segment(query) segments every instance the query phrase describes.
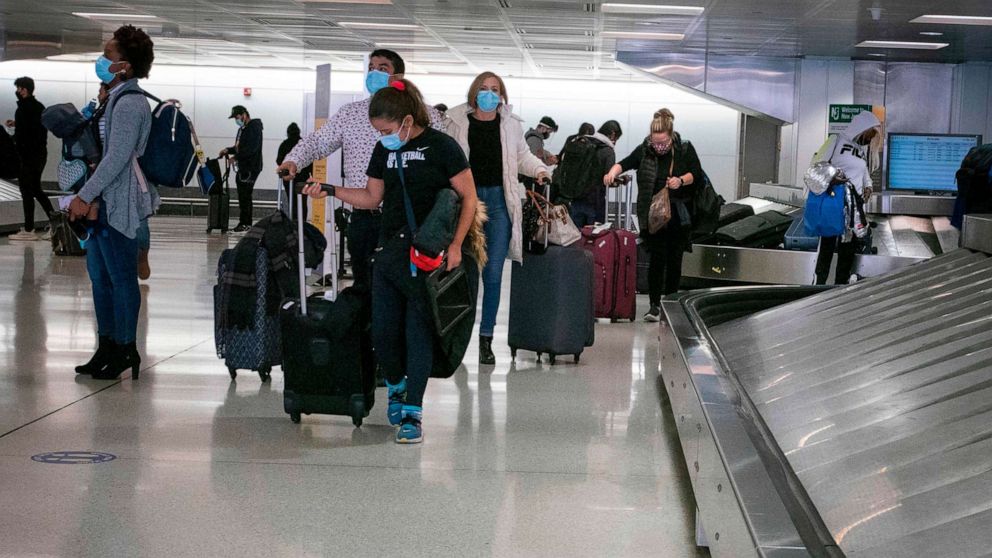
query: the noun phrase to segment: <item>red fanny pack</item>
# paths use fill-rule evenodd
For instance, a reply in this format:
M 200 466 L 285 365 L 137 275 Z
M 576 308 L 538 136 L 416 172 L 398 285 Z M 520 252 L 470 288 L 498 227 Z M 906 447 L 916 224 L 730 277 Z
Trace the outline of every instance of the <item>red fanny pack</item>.
M 418 269 L 427 272 L 431 272 L 437 269 L 442 265 L 444 258 L 444 252 L 433 258 L 420 253 L 416 248 L 412 247 L 410 249 L 410 262 Z

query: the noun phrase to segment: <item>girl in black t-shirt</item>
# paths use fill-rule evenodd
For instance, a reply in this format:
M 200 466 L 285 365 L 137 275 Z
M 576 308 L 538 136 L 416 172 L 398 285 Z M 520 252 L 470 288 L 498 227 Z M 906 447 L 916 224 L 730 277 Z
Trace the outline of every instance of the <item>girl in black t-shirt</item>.
M 360 209 L 375 209 L 382 203 L 382 229 L 373 271 L 372 334 L 378 362 L 386 377 L 389 397 L 387 414 L 391 424 L 400 426 L 395 438 L 398 443 L 418 443 L 422 441 L 422 413 L 423 397 L 434 362 L 435 328 L 423 281 L 425 273 L 412 274 L 410 254 L 411 241 L 404 200 L 404 182 L 417 225 L 421 224 L 430 212 L 440 191 L 447 188 L 455 189 L 461 199 L 460 213 L 453 241 L 446 251 L 446 264 L 449 271 L 461 265 L 463 242 L 475 224 L 478 202 L 474 181 L 465 155 L 454 139 L 431 128 L 428 113 L 418 89 L 407 80 L 399 80 L 377 92 L 371 101 L 369 115 L 372 125 L 383 135 L 374 150 L 367 172 L 369 179 L 366 189 L 333 189 L 333 196 Z M 303 191 L 314 198 L 327 197 L 318 184 L 311 183 Z M 398 167 L 402 163 L 402 180 Z

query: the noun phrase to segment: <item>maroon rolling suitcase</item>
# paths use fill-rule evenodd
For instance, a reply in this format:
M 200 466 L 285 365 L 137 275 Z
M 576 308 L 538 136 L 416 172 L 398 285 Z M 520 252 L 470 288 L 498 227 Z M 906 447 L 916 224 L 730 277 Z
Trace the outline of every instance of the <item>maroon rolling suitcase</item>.
M 587 226 L 582 230 L 584 248 L 593 255 L 595 267 L 595 317 L 600 318 L 608 318 L 614 321 L 621 319 L 634 321 L 636 315 L 637 237 L 635 233 L 625 230 L 611 229 L 608 224 L 595 227 Z

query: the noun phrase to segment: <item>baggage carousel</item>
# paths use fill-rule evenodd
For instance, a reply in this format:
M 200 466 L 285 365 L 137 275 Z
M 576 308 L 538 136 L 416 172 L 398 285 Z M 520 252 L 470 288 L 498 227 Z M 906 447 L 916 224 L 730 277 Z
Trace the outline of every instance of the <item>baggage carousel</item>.
M 842 288 L 779 286 L 737 287 L 691 292 L 662 302 L 666 320 L 661 325 L 661 375 L 671 403 L 697 503 L 700 540 L 717 557 L 767 556 L 930 557 L 955 558 L 992 556 L 992 259 L 992 216 L 968 216 L 962 236 L 963 248 Z

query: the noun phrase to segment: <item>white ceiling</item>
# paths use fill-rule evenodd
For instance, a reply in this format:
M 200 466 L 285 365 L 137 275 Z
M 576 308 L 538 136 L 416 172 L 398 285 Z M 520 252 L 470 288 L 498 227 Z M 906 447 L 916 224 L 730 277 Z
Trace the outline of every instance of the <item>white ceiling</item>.
M 910 24 L 911 19 L 930 12 L 992 16 L 992 0 L 706 0 L 619 0 L 642 5 L 672 4 L 706 9 L 700 16 L 603 13 L 601 0 L 227 0 L 140 0 L 125 2 L 102 0 L 2 0 L 0 10 L 0 60 L 58 55 L 91 59 L 106 35 L 128 18 L 78 17 L 73 12 L 147 16 L 129 21 L 150 31 L 155 39 L 157 62 L 244 67 L 306 67 L 329 61 L 343 68 L 360 69 L 362 57 L 379 44 L 403 53 L 413 71 L 433 73 L 474 73 L 486 68 L 512 76 L 620 77 L 628 74 L 613 63 L 618 41 L 607 36 L 617 32 L 685 34 L 680 41 L 621 40 L 621 50 L 681 53 L 713 53 L 752 56 L 866 56 L 865 50 L 854 47 L 861 40 L 929 40 L 920 31 L 940 32 L 950 48 L 929 52 L 889 51 L 875 54 L 922 61 L 992 60 L 992 27 Z M 870 8 L 880 8 L 878 20 L 872 17 Z

